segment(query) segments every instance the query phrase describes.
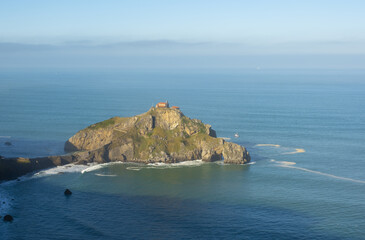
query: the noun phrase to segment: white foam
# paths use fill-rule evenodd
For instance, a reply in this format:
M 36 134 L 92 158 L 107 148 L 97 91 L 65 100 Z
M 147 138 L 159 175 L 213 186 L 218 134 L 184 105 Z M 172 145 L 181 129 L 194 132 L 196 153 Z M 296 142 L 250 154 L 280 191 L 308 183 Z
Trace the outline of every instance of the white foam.
M 99 165 L 94 165 L 90 166 L 85 169 L 84 168 L 81 172 L 83 175 L 84 173 L 94 171 L 100 169 L 104 167 L 104 164 L 97 164 Z
M 253 165 L 257 163 L 255 162 L 250 162 L 245 164 L 249 165 Z
M 280 164 L 287 165 L 295 165 L 296 163 L 296 162 L 282 161 L 277 161 L 273 160 L 276 162 Z
M 278 148 L 281 147 L 280 145 L 276 144 L 257 144 L 254 146 L 261 147 L 274 147 Z
M 305 149 L 300 148 L 296 148 L 295 151 L 290 152 L 282 153 L 283 155 L 288 154 L 293 154 L 302 153 L 306 152 Z
M 186 161 L 175 163 L 151 163 L 147 164 L 147 166 L 152 166 L 153 168 L 157 167 L 158 168 L 171 168 L 182 167 L 184 166 L 191 167 L 199 166 L 205 163 L 201 160 L 192 160 L 190 161 Z M 148 168 L 150 167 L 146 167 Z
M 68 165 L 59 166 L 38 172 L 33 175 L 35 177 L 41 177 L 51 175 L 67 173 L 80 172 L 84 171 L 83 170 L 88 168 L 88 165 L 82 165 L 70 164 L 66 164 Z
M 139 171 L 142 169 L 139 167 L 128 167 L 125 169 L 135 171 Z
M 286 150 L 292 149 L 294 148 L 284 147 L 280 146 L 282 145 L 274 144 L 257 144 L 254 146 L 259 147 L 269 147 L 280 148 Z M 302 153 L 306 152 L 306 150 L 302 148 L 295 148 L 295 151 L 285 152 L 280 154 L 286 155 L 289 154 L 295 154 Z
M 113 175 L 112 173 L 111 175 L 105 174 L 101 174 L 97 173 L 94 175 L 104 177 L 115 177 L 118 175 Z
M 99 164 L 94 163 L 90 165 L 85 169 L 80 172 L 83 174 L 89 172 L 96 171 L 96 170 L 104 168 L 108 166 L 120 164 L 133 164 L 135 163 L 125 162 L 118 161 L 116 162 L 111 162 Z
M 53 175 L 67 173 L 81 172 L 85 169 L 89 167 L 86 165 L 66 164 L 68 165 L 59 166 L 52 168 L 40 171 L 33 174 L 31 173 L 17 178 L 17 179 L 1 182 L 0 186 L 7 186 L 12 185 L 26 181 L 36 178 L 48 176 Z
M 365 181 L 361 180 L 360 180 L 349 178 L 338 176 L 331 174 L 325 173 L 318 171 L 312 170 L 305 168 L 292 166 L 288 165 L 281 164 L 277 166 L 283 167 L 295 169 L 303 171 L 312 173 L 329 177 L 341 180 L 349 181 L 359 183 L 365 184 Z
M 167 169 L 172 168 L 191 167 L 196 167 L 201 165 L 205 163 L 201 160 L 193 160 L 189 161 L 185 161 L 176 163 L 156 163 L 142 164 L 136 167 L 128 167 L 125 169 L 135 171 L 139 171 L 142 169 Z

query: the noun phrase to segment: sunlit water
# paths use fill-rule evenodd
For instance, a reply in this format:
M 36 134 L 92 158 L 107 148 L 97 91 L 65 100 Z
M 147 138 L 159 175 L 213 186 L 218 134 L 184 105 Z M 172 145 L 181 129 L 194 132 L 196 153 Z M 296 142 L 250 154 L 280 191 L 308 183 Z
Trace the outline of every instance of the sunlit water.
M 63 142 L 80 129 L 113 116 L 132 116 L 146 111 L 156 102 L 167 100 L 172 104 L 180 106 L 185 115 L 213 125 L 219 136 L 246 146 L 251 154 L 252 162 L 246 165 L 226 165 L 221 162 L 207 163 L 196 161 L 170 165 L 149 165 L 116 163 L 97 166 L 66 166 L 42 171 L 32 176 L 22 177 L 20 181 L 3 182 L 0 186 L 0 215 L 10 214 L 15 217 L 12 223 L 0 222 L 1 239 L 134 239 L 138 238 L 171 239 L 365 239 L 365 95 L 364 72 L 332 72 L 324 71 L 292 72 L 280 71 L 187 73 L 168 71 L 152 72 L 102 71 L 50 71 L 0 71 L 0 155 L 30 157 L 63 154 Z M 73 196 L 65 197 L 62 192 L 67 188 L 71 189 Z M 236 131 L 241 137 L 234 138 Z M 10 140 L 11 146 L 3 145 Z

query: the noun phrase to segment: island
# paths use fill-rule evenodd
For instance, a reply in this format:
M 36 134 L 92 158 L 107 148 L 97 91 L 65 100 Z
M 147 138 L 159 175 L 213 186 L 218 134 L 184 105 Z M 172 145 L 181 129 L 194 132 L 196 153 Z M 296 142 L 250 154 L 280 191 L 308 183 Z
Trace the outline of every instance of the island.
M 159 103 L 144 113 L 133 117 L 114 117 L 92 125 L 78 132 L 66 141 L 64 148 L 67 154 L 59 156 L 51 156 L 35 158 L 0 158 L 0 180 L 14 179 L 22 175 L 39 170 L 72 163 L 79 164 L 116 162 L 159 163 L 174 163 L 201 159 L 207 162 L 224 160 L 224 163 L 237 164 L 245 164 L 251 160 L 249 153 L 244 147 L 217 137 L 215 132 L 209 124 L 204 124 L 201 120 L 189 118 L 183 114 L 179 107 L 169 107 L 168 101 Z

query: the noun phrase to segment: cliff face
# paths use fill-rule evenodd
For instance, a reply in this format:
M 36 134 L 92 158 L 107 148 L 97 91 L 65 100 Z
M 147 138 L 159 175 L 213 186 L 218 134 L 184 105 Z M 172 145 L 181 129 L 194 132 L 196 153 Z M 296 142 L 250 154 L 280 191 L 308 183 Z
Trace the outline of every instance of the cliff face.
M 79 157 L 79 160 L 87 162 L 94 161 L 98 162 L 121 161 L 150 163 L 151 162 L 159 162 L 170 163 L 190 160 L 201 159 L 204 161 L 212 161 L 221 160 L 223 155 L 225 162 L 233 163 L 245 163 L 250 161 L 250 157 L 245 148 L 236 144 L 226 142 L 222 139 L 216 138 L 216 134 L 210 125 L 202 123 L 199 119 L 191 119 L 183 115 L 181 111 L 177 109 L 163 108 L 152 108 L 147 112 L 137 116 L 126 118 L 115 117 L 105 121 L 92 125 L 87 128 L 80 131 L 70 138 L 65 144 L 65 151 L 83 151 L 83 157 Z

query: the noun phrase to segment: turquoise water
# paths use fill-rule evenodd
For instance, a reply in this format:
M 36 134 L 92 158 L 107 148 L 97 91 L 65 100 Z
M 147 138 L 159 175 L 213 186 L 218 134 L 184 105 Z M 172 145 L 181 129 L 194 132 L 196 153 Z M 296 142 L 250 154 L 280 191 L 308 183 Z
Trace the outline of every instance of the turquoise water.
M 153 72 L 113 71 L 30 71 L 0 71 L 0 155 L 29 157 L 62 154 L 64 141 L 80 129 L 113 116 L 132 116 L 146 111 L 157 102 L 167 100 L 172 104 L 180 106 L 185 115 L 212 125 L 219 137 L 225 137 L 247 147 L 253 159 L 250 165 L 225 165 L 221 163 L 203 163 L 199 161 L 173 165 L 157 165 L 116 164 L 97 166 L 72 166 L 48 170 L 34 176 L 25 177 L 20 181 L 5 182 L 0 185 L 0 215 L 11 214 L 16 218 L 12 224 L 0 222 L 0 231 L 4 239 L 124 239 L 146 238 L 165 239 L 364 239 L 365 233 L 365 146 L 365 72 L 353 71 L 289 71 L 197 72 L 157 71 Z M 69 199 L 62 195 L 65 188 L 70 188 L 74 193 Z M 13 146 L 4 146 L 5 141 L 11 141 Z M 234 139 L 236 131 L 241 135 Z

